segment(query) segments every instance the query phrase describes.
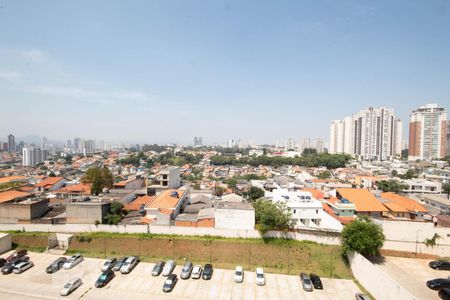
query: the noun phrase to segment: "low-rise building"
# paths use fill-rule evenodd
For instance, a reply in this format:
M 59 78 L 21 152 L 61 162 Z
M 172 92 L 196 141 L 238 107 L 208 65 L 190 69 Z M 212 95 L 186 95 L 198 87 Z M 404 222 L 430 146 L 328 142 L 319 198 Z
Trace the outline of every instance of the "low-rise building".
M 235 229 L 250 230 L 254 229 L 255 223 L 255 211 L 253 207 L 250 203 L 244 202 L 234 202 L 218 201 L 215 206 L 215 228 L 231 229 Z
M 177 189 L 169 189 L 164 191 L 160 194 L 156 196 L 156 198 L 145 207 L 146 214 L 146 218 L 155 220 L 155 224 L 169 225 L 172 219 L 173 221 L 181 211 L 186 204 L 188 199 L 187 194 L 185 190 Z
M 336 195 L 339 200 L 346 199 L 355 204 L 355 210 L 357 214 L 367 215 L 372 217 L 381 218 L 383 217 L 383 214 L 388 212 L 388 209 L 383 205 L 381 201 L 374 196 L 370 191 L 366 189 L 346 188 L 341 188 L 336 190 Z
M 169 189 L 178 189 L 181 185 L 181 173 L 179 167 L 168 167 L 168 168 L 161 170 L 157 175 L 150 178 L 147 187 L 147 195 L 153 195 L 158 194 L 162 191 Z
M 68 203 L 66 209 L 66 222 L 69 224 L 95 224 L 98 220 L 101 224 L 109 212 L 111 203 L 103 201 L 82 201 L 76 202 Z
M 441 193 L 442 183 L 440 182 L 429 181 L 424 179 L 413 178 L 413 179 L 406 180 L 402 180 L 402 184 L 403 183 L 408 187 L 402 192 L 406 193 L 429 194 L 439 194 Z
M 416 201 L 407 197 L 403 196 L 391 192 L 381 193 L 381 200 L 383 203 L 389 210 L 388 214 L 395 218 L 405 218 L 415 220 L 423 220 L 423 216 L 428 213 L 428 210 L 422 205 Z
M 430 213 L 435 214 L 449 215 L 450 213 L 450 201 L 446 195 L 439 195 L 425 194 L 418 196 L 421 200 L 427 207 L 430 211 Z
M 57 190 L 63 188 L 67 180 L 65 178 L 61 177 L 48 177 L 38 183 L 35 184 L 36 192 L 45 192 Z
M 0 193 L 0 223 L 13 223 L 30 222 L 34 219 L 38 219 L 48 211 L 49 207 L 49 200 L 41 198 L 36 198 L 31 194 L 13 190 L 8 191 Z

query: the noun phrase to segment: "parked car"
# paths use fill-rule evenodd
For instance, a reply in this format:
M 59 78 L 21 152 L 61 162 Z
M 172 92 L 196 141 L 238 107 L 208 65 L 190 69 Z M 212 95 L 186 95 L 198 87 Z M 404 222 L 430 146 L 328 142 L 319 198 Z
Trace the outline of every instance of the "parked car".
M 169 274 L 167 278 L 164 283 L 163 287 L 163 291 L 166 292 L 171 292 L 173 289 L 178 279 L 176 274 Z
M 117 259 L 115 258 L 108 258 L 104 263 L 101 269 L 102 272 L 105 272 L 109 270 L 112 270 L 117 262 Z
M 244 278 L 244 274 L 243 267 L 241 266 L 237 266 L 235 270 L 234 278 L 234 282 L 238 283 L 242 283 Z
M 153 268 L 152 272 L 152 276 L 159 276 L 161 273 L 163 269 L 165 264 L 164 261 L 161 261 L 157 262 Z
M 309 276 L 315 290 L 316 289 L 323 289 L 323 285 L 321 280 L 319 276 L 313 273 L 312 272 Z
M 170 260 L 166 262 L 162 272 L 162 275 L 167 277 L 168 276 L 171 274 L 176 265 L 176 263 L 172 260 Z
M 21 256 L 23 257 L 18 257 L 11 261 L 7 263 L 2 267 L 1 271 L 4 275 L 12 273 L 15 266 L 20 263 L 29 261 L 29 257 L 27 256 Z
M 46 269 L 46 273 L 50 274 L 53 273 L 54 273 L 61 269 L 66 262 L 67 262 L 67 258 L 65 257 L 59 257 L 49 265 Z
M 448 288 L 444 288 L 440 290 L 438 294 L 441 299 L 446 300 L 450 300 L 450 289 Z
M 13 271 L 13 273 L 18 274 L 19 274 L 29 269 L 34 266 L 33 262 L 29 261 L 25 261 L 27 262 L 21 262 L 14 266 Z
M 120 269 L 124 263 L 126 261 L 127 257 L 122 257 L 118 260 L 117 261 L 114 267 L 113 268 L 114 271 L 120 271 Z
M 213 270 L 213 266 L 210 264 L 205 264 L 204 269 L 203 267 L 203 271 L 202 278 L 205 280 L 210 280 L 212 278 Z
M 82 285 L 82 282 L 80 278 L 74 278 L 70 280 L 66 283 L 60 293 L 61 296 L 66 296 L 73 292 L 75 290 L 80 286 Z
M 10 262 L 16 259 L 27 255 L 27 249 L 20 249 L 22 250 L 17 250 L 9 256 L 6 258 L 7 262 Z
M 202 273 L 203 270 L 201 265 L 195 265 L 193 268 L 191 275 L 191 278 L 194 279 L 199 279 L 201 277 Z
M 131 256 L 127 258 L 127 259 L 122 266 L 121 265 L 120 272 L 123 274 L 127 274 L 131 272 L 139 262 L 139 257 L 135 256 Z
M 369 296 L 365 294 L 358 293 L 356 294 L 355 295 L 355 299 L 358 300 L 371 300 Z
M 114 277 L 115 275 L 114 271 L 112 269 L 108 269 L 101 274 L 95 283 L 95 286 L 98 288 L 106 286 Z
M 74 267 L 78 264 L 83 261 L 83 256 L 80 254 L 75 254 L 66 261 L 63 266 L 64 269 L 70 269 Z
M 305 273 L 301 273 L 300 275 L 300 279 L 304 290 L 307 291 L 313 291 L 313 286 L 309 276 Z
M 261 286 L 265 285 L 265 277 L 263 268 L 256 268 L 256 284 Z
M 430 267 L 437 270 L 450 270 L 450 263 L 449 261 L 441 260 L 435 260 L 437 261 L 432 261 L 429 263 L 429 267 Z
M 191 275 L 191 274 L 193 267 L 192 262 L 188 261 L 184 264 L 184 265 L 181 271 L 180 276 L 181 279 L 188 279 Z
M 430 280 L 426 282 L 427 287 L 433 290 L 439 290 L 443 288 L 450 288 L 450 278 L 444 279 L 446 278 L 438 278 L 436 279 Z
M 7 262 L 7 260 L 3 258 L 0 258 L 0 268 L 4 266 Z

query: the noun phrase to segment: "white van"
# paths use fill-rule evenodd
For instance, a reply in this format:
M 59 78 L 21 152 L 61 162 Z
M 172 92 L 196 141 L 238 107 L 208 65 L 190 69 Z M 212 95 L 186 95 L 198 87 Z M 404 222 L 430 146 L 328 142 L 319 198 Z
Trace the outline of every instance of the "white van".
M 13 269 L 13 273 L 18 274 L 19 274 L 34 266 L 33 262 L 29 261 L 25 262 L 22 262 L 16 265 Z

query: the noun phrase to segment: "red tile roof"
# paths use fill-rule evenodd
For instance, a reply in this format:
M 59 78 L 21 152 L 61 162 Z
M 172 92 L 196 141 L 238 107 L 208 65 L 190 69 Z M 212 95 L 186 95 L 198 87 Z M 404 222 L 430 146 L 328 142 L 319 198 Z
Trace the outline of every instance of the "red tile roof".
M 49 177 L 36 184 L 34 185 L 37 187 L 43 187 L 52 186 L 62 180 L 64 180 L 64 178 L 62 177 Z
M 146 196 L 148 195 L 139 197 L 135 200 L 130 203 L 125 205 L 124 208 L 125 210 L 134 211 L 138 211 L 143 203 L 146 206 L 151 203 L 155 198 L 156 200 L 156 196 Z
M 376 198 L 370 191 L 366 189 L 346 188 L 341 188 L 336 190 L 342 197 L 347 199 L 355 204 L 356 212 L 388 212 L 388 209 L 383 205 L 381 201 Z

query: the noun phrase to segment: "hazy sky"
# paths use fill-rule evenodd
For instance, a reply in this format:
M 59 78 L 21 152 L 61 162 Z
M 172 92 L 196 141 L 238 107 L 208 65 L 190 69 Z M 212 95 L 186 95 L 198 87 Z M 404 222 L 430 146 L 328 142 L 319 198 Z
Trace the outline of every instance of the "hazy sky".
M 44 135 L 52 139 L 80 137 L 139 142 L 192 142 L 194 135 L 202 136 L 205 142 L 221 142 L 233 138 L 259 142 L 273 142 L 306 137 L 328 139 L 330 120 L 342 118 L 368 106 L 391 106 L 406 124 L 410 111 L 420 105 L 435 102 L 450 108 L 450 0 L 326 1 L 187 1 L 0 1 L 0 137 L 12 132 L 17 136 L 31 134 Z

